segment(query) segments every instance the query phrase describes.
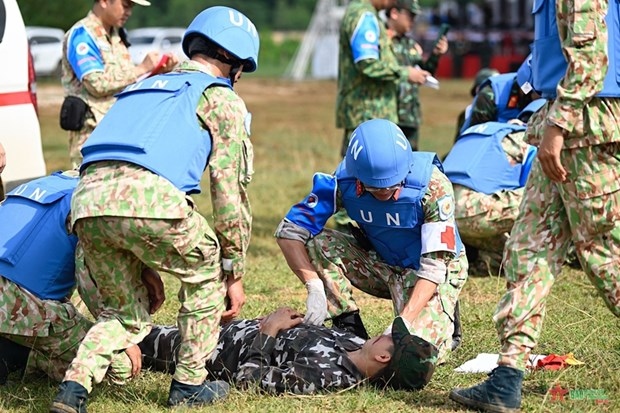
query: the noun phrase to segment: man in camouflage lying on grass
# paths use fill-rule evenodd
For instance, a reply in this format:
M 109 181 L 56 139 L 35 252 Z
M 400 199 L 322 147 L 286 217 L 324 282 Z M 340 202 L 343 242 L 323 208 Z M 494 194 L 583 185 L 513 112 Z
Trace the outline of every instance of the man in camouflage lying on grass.
M 235 320 L 222 327 L 216 350 L 206 364 L 207 369 L 214 380 L 224 380 L 245 388 L 255 385 L 270 393 L 310 394 L 322 391 L 334 391 L 349 388 L 367 380 L 380 386 L 386 385 L 398 389 L 420 389 L 430 378 L 434 369 L 433 363 L 424 359 L 432 360 L 436 358 L 437 350 L 427 343 L 409 334 L 401 318 L 397 318 L 384 334 L 365 340 L 347 331 L 302 323 L 303 315 L 289 308 L 280 308 L 266 317 L 252 320 Z M 173 374 L 181 338 L 177 327 L 154 326 L 151 332 L 140 344 L 143 356 L 142 367 Z M 0 340 L 0 365 L 8 363 L 12 371 L 26 367 L 27 349 L 21 357 L 4 360 L 4 343 Z

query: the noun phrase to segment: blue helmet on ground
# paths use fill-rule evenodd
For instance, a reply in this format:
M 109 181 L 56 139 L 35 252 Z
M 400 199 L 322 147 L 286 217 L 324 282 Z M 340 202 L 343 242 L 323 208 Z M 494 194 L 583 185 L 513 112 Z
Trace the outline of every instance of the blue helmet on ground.
M 525 94 L 529 93 L 532 89 L 533 82 L 531 65 L 532 55 L 530 54 L 524 61 L 521 65 L 518 70 L 516 79 L 519 86 Z
M 411 170 L 412 164 L 412 150 L 409 142 L 400 128 L 394 123 L 384 119 L 373 119 L 360 124 L 352 133 L 345 157 L 345 165 L 347 173 L 354 176 L 367 186 L 379 188 L 385 188 L 402 183 Z
M 203 37 L 224 49 L 233 55 L 243 63 L 243 70 L 248 73 L 257 70 L 259 47 L 259 37 L 255 26 L 244 14 L 232 8 L 221 6 L 215 6 L 204 10 L 195 17 L 188 27 L 183 37 L 182 46 L 185 54 L 190 58 L 189 49 L 190 40 L 197 36 Z

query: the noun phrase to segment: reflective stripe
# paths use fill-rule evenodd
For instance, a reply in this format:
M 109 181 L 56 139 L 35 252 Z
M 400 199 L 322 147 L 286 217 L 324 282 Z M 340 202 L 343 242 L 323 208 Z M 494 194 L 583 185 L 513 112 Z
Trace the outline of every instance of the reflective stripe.
M 7 106 L 23 104 L 33 104 L 30 92 L 26 91 L 22 92 L 0 93 L 0 106 Z

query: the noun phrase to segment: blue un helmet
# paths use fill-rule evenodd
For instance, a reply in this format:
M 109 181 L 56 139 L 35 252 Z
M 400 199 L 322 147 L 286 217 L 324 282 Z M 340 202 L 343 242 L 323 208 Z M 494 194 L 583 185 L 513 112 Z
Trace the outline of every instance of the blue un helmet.
M 352 133 L 345 157 L 346 172 L 358 178 L 365 186 L 380 188 L 386 188 L 403 182 L 411 169 L 412 163 L 412 150 L 409 142 L 399 127 L 394 123 L 384 119 L 373 119 L 360 124 Z
M 190 57 L 189 49 L 190 41 L 197 36 L 203 37 L 224 49 L 241 61 L 245 72 L 252 72 L 257 69 L 259 48 L 259 37 L 255 26 L 245 15 L 234 9 L 222 6 L 215 6 L 204 10 L 195 17 L 188 27 L 183 37 L 182 46 L 185 54 Z

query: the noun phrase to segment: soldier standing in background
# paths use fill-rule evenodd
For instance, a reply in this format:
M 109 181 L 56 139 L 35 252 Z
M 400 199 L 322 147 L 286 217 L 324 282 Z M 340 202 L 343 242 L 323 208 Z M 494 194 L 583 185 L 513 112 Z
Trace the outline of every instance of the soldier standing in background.
M 132 11 L 134 4 L 149 6 L 151 2 L 144 0 L 95 0 L 93 7 L 86 17 L 77 22 L 66 34 L 63 43 L 62 74 L 61 81 L 66 96 L 74 97 L 65 101 L 61 110 L 61 127 L 69 132 L 70 159 L 73 168 L 78 168 L 82 159 L 80 149 L 90 134 L 115 101 L 114 95 L 130 84 L 135 82 L 139 76 L 152 70 L 160 60 L 159 52 L 149 52 L 141 64 L 136 67 L 131 61 L 126 34 L 123 28 Z M 178 62 L 176 56 L 170 56 L 162 72 L 170 71 Z
M 571 240 L 575 243 L 578 258 L 588 278 L 613 314 L 620 318 L 620 154 L 620 77 L 620 46 L 617 35 L 620 31 L 620 10 L 615 2 L 596 0 L 586 2 L 568 1 L 544 2 L 534 13 L 535 37 L 532 56 L 533 87 L 548 102 L 529 122 L 527 136 L 529 143 L 538 146 L 538 154 L 529 176 L 520 210 L 504 254 L 504 271 L 507 282 L 507 291 L 500 301 L 493 317 L 501 343 L 498 365 L 484 382 L 470 388 L 452 389 L 450 399 L 468 407 L 493 412 L 514 412 L 519 411 L 526 363 L 541 334 L 546 311 L 546 301 L 564 260 Z
M 418 0 L 397 0 L 395 6 L 386 10 L 388 35 L 392 40 L 392 46 L 397 59 L 401 65 L 406 66 L 419 67 L 434 76 L 437 67 L 439 58 L 448 51 L 448 42 L 446 36 L 443 35 L 427 59 L 423 59 L 423 51 L 421 47 L 411 34 L 415 18 L 420 12 Z M 419 85 L 403 79 L 400 83 L 398 94 L 398 125 L 408 139 L 413 150 L 418 150 L 419 133 L 422 117 L 419 96 Z
M 340 154 L 344 157 L 352 131 L 360 124 L 367 120 L 381 118 L 397 123 L 398 119 L 397 97 L 399 84 L 403 81 L 420 84 L 424 84 L 428 72 L 418 68 L 400 65 L 394 54 L 384 26 L 379 20 L 378 11 L 392 7 L 396 0 L 352 0 L 347 7 L 340 27 L 339 48 L 338 90 L 336 105 L 336 126 L 344 129 Z
M 238 315 L 245 301 L 242 279 L 245 273 L 245 259 L 250 238 L 252 217 L 247 191 L 253 172 L 253 151 L 249 136 L 251 115 L 233 87 L 243 72 L 255 72 L 258 63 L 259 39 L 256 27 L 246 16 L 229 7 L 211 7 L 198 14 L 186 30 L 182 44 L 184 52 L 190 60 L 183 62 L 173 73 L 156 76 L 126 88 L 81 149 L 84 157 L 79 182 L 72 199 L 72 224 L 84 249 L 85 259 L 105 307 L 82 342 L 52 404 L 51 412 L 74 412 L 83 409 L 94 382 L 106 372 L 111 355 L 141 341 L 151 330 L 151 319 L 146 304 L 136 296 L 136 287 L 142 283 L 140 270 L 144 264 L 154 270 L 167 272 L 180 280 L 178 325 L 182 338 L 177 367 L 170 387 L 168 406 L 208 404 L 227 395 L 228 384 L 209 380 L 204 364 L 217 343 L 217 329 L 221 318 L 229 319 Z M 200 179 L 208 165 L 215 231 L 210 228 L 206 219 L 199 214 L 190 195 L 201 192 Z M 230 300 L 230 309 L 224 312 L 226 294 Z

